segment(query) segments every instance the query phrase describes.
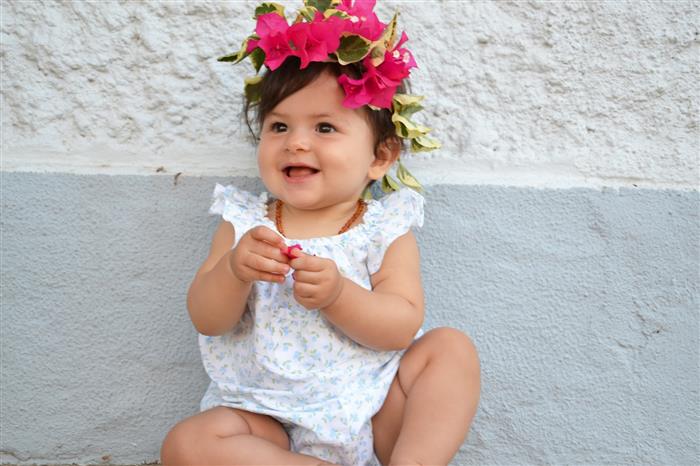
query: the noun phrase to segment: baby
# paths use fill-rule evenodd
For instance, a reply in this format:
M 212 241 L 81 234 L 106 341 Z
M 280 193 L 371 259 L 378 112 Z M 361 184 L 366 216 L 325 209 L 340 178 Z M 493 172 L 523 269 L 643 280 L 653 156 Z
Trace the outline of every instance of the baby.
M 162 464 L 369 465 L 448 464 L 464 440 L 477 407 L 480 387 L 479 364 L 473 343 L 460 331 L 444 327 L 423 333 L 424 306 L 418 247 L 412 229 L 423 225 L 423 199 L 417 181 L 398 160 L 405 138 L 416 151 L 438 147 L 437 141 L 426 135 L 429 129 L 410 121 L 422 98 L 404 94 L 404 84 L 416 62 L 405 46 L 406 34 L 396 41 L 396 18 L 384 25 L 373 12 L 374 0 L 308 0 L 291 26 L 281 6 L 267 3 L 256 9 L 256 32 L 246 40 L 241 50 L 221 61 L 239 61 L 249 56 L 256 68 L 267 67 L 262 76 L 246 80 L 246 111 L 255 109 L 259 140 L 257 159 L 266 193 L 255 195 L 232 186 L 216 185 L 211 212 L 224 218 L 213 236 L 210 252 L 190 286 L 187 303 L 191 320 L 198 331 L 203 364 L 212 381 L 201 402 L 201 412 L 178 423 L 166 436 L 161 451 Z M 389 193 L 377 200 L 370 198 L 375 181 Z M 409 187 L 402 188 L 388 172 L 396 162 L 399 180 Z

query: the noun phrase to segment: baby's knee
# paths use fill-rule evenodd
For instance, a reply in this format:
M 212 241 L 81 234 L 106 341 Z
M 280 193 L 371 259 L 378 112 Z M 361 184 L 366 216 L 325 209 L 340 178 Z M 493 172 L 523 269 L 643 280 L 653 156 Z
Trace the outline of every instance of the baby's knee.
M 241 434 L 250 434 L 250 429 L 245 420 L 228 408 L 217 407 L 193 416 L 179 422 L 167 434 L 161 446 L 161 463 L 168 466 L 173 465 L 189 465 L 201 463 L 203 459 L 198 452 L 206 450 L 206 445 L 210 444 L 220 438 Z
M 191 446 L 196 442 L 197 433 L 188 425 L 186 421 L 182 421 L 173 427 L 168 433 L 162 443 L 160 453 L 161 464 L 168 466 L 184 465 L 190 463 L 190 459 L 188 455 L 192 450 Z
M 449 327 L 440 327 L 429 332 L 436 344 L 436 354 L 444 358 L 449 358 L 463 366 L 465 370 L 479 373 L 479 357 L 475 346 L 471 339 L 465 334 L 459 330 Z

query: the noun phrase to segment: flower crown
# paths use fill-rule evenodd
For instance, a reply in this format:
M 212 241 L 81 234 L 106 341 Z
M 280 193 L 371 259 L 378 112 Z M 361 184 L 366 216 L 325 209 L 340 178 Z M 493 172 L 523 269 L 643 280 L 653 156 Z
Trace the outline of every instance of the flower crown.
M 313 62 L 336 62 L 342 65 L 360 62 L 363 73 L 359 79 L 353 79 L 346 75 L 339 76 L 338 81 L 345 93 L 344 106 L 355 109 L 367 104 L 372 110 L 391 109 L 397 136 L 410 140 L 412 152 L 428 151 L 440 148 L 440 142 L 427 135 L 432 129 L 412 122 L 410 116 L 423 108 L 420 104 L 424 97 L 397 93 L 402 80 L 409 77 L 411 68 L 418 67 L 410 51 L 402 46 L 408 39 L 404 31 L 395 44 L 398 12 L 388 24 L 381 23 L 373 10 L 377 0 L 304 0 L 304 5 L 297 13 L 293 24 L 288 25 L 283 6 L 269 1 L 261 4 L 255 9 L 256 31 L 245 39 L 239 51 L 219 58 L 218 61 L 237 63 L 249 57 L 257 73 L 264 64 L 269 70 L 275 70 L 290 56 L 299 57 L 301 70 Z M 245 95 L 249 102 L 255 103 L 260 101 L 262 75 L 245 79 Z M 423 190 L 420 184 L 399 160 L 396 174 L 401 183 L 418 191 Z M 401 188 L 388 173 L 381 181 L 381 189 L 387 193 Z

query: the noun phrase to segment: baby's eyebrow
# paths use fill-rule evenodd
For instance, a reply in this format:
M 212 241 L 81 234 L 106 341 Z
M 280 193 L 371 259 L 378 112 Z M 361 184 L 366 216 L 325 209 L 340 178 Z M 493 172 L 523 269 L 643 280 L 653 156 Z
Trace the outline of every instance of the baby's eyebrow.
M 343 120 L 345 119 L 336 114 L 330 113 L 323 113 L 319 113 L 308 115 L 308 118 L 314 119 L 319 118 L 334 118 L 345 121 Z M 282 113 L 273 111 L 269 113 L 270 116 L 274 116 L 280 118 L 288 118 L 289 115 Z

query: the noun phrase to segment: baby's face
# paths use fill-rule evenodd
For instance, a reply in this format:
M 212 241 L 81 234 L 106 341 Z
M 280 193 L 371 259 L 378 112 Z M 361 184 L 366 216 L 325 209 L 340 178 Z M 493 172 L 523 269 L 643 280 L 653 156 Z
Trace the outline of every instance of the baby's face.
M 334 76 L 325 72 L 311 83 L 282 101 L 268 114 L 263 122 L 258 153 L 258 165 L 263 182 L 272 195 L 297 208 L 304 209 L 316 209 L 358 199 L 369 180 L 379 178 L 383 173 L 379 173 L 374 165 L 373 138 L 372 130 L 360 109 L 350 109 L 341 105 L 345 94 Z

